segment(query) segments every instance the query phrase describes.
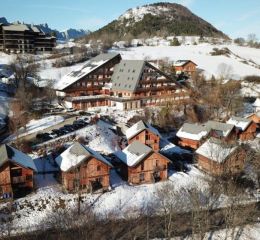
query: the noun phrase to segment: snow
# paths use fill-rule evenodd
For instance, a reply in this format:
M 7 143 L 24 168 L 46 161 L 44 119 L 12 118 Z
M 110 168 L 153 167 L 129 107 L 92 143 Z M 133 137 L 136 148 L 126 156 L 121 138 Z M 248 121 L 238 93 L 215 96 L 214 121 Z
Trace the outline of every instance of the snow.
M 232 117 L 226 122 L 229 124 L 235 125 L 235 126 L 243 131 L 245 131 L 247 127 L 248 127 L 251 122 L 251 120 L 247 119 Z
M 21 137 L 44 130 L 45 129 L 60 123 L 64 121 L 64 119 L 62 116 L 58 116 L 54 115 L 55 116 L 50 116 L 36 120 L 31 120 L 26 126 L 26 128 L 23 128 L 19 129 L 19 131 L 18 136 Z M 16 137 L 16 135 L 12 135 L 5 139 L 5 142 L 11 141 L 15 139 Z
M 164 154 L 169 155 L 176 153 L 177 154 L 190 153 L 189 151 L 181 148 L 177 146 L 165 139 L 160 139 L 160 153 Z
M 32 170 L 37 171 L 36 167 L 31 157 L 20 151 L 10 146 L 7 147 L 10 147 L 12 151 L 12 155 L 11 160 L 12 160 L 19 164 L 20 165 L 25 166 L 23 167 L 34 169 Z
M 98 61 L 89 61 L 85 62 L 85 65 L 84 65 L 80 68 L 73 71 L 63 77 L 62 78 L 55 86 L 55 89 L 59 90 L 63 90 L 64 89 L 70 85 L 74 83 L 84 76 L 90 73 L 108 61 L 109 60 L 102 60 Z M 89 63 L 91 64 L 88 64 Z
M 61 170 L 65 172 L 78 165 L 92 156 L 106 164 L 112 167 L 112 165 L 98 153 L 83 145 L 76 142 L 76 143 L 73 144 L 67 149 L 59 156 L 55 159 L 56 162 L 59 166 Z
M 132 167 L 139 163 L 142 159 L 146 157 L 152 150 L 151 148 L 145 145 L 138 141 L 135 141 L 129 145 L 122 151 L 118 151 L 114 153 L 120 160 L 124 162 L 127 166 Z
M 248 75 L 260 75 L 260 69 L 256 65 L 249 62 L 246 64 L 241 62 L 246 58 L 249 61 L 251 59 L 258 64 L 260 60 L 260 49 L 254 49 L 247 47 L 243 47 L 231 44 L 229 45 L 212 45 L 208 43 L 202 43 L 204 44 L 192 45 L 170 46 L 158 46 L 154 47 L 146 46 L 130 48 L 126 51 L 116 51 L 121 54 L 123 59 L 163 59 L 167 58 L 171 61 L 176 61 L 180 59 L 189 59 L 196 63 L 199 69 L 203 69 L 204 73 L 207 78 L 211 78 L 213 75 L 217 77 L 221 75 L 221 70 L 220 72 L 219 66 L 224 63 L 225 64 L 232 67 L 232 71 L 231 76 L 235 79 L 241 79 Z M 211 56 L 210 52 L 212 52 L 214 48 L 224 48 L 226 47 L 231 49 L 234 54 L 230 53 L 230 57 L 224 56 Z
M 126 135 L 127 139 L 130 139 L 142 131 L 146 129 L 146 130 L 150 130 L 152 132 L 156 135 L 160 136 L 160 134 L 157 129 L 156 129 L 149 124 L 142 122 L 144 121 L 140 121 L 138 122 L 128 129 L 126 131 Z
M 201 130 L 197 132 L 197 134 L 185 131 L 184 128 L 186 126 L 181 127 L 177 133 L 176 135 L 180 138 L 184 138 L 198 141 L 202 139 L 203 137 L 207 136 L 208 132 L 207 129 L 204 128 L 198 125 L 194 125 L 193 127 L 197 130 Z
M 204 143 L 196 150 L 196 154 L 202 155 L 203 156 L 211 160 L 215 161 L 219 163 L 223 163 L 230 154 L 234 152 L 237 148 L 235 147 L 230 147 L 223 145 L 220 144 L 222 143 L 217 143 L 215 139 L 210 138 Z
M 257 98 L 255 102 L 253 104 L 254 107 L 260 107 L 260 98 Z

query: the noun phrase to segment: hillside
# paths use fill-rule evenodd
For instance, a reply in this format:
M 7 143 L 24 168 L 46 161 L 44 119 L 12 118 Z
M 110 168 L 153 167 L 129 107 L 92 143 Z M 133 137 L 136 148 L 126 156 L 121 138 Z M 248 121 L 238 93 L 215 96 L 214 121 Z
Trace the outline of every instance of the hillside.
M 161 35 L 169 36 L 174 35 L 194 35 L 226 38 L 227 36 L 209 23 L 194 14 L 188 9 L 180 4 L 172 3 L 154 3 L 156 4 L 144 5 L 145 6 L 130 9 L 118 18 L 102 28 L 92 33 L 84 39 L 88 40 L 93 38 L 98 39 L 104 36 L 108 35 L 115 40 L 121 40 L 125 37 L 141 37 Z

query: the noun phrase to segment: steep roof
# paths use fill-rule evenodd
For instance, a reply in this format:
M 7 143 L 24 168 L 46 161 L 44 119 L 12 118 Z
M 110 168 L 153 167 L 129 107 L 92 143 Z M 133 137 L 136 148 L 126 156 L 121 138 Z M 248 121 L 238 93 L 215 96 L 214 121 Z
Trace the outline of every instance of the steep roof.
M 74 83 L 91 73 L 98 68 L 102 66 L 106 63 L 118 56 L 120 56 L 120 54 L 118 53 L 105 53 L 97 56 L 88 61 L 81 67 L 77 69 L 62 77 L 57 83 L 54 87 L 57 90 L 63 90 Z
M 237 148 L 238 147 L 229 146 L 218 140 L 213 138 L 210 138 L 196 150 L 196 153 L 219 163 L 223 163 Z
M 197 64 L 190 60 L 177 60 L 174 64 L 174 66 L 183 66 L 190 62 L 191 62 L 197 66 Z
M 33 169 L 31 170 L 37 171 L 37 170 L 32 158 L 31 157 L 16 149 L 8 145 L 5 144 L 0 146 L 0 167 L 5 163 L 8 161 L 14 162 L 23 167 Z
M 254 107 L 260 107 L 260 98 L 257 98 L 253 104 Z
M 128 129 L 126 131 L 126 135 L 127 139 L 131 139 L 132 138 L 144 130 L 146 130 L 146 129 L 154 133 L 155 135 L 160 136 L 160 134 L 158 130 L 153 127 L 149 124 L 146 123 L 141 120 L 141 121 L 138 122 Z
M 93 157 L 107 165 L 111 167 L 113 167 L 110 162 L 109 162 L 97 152 L 77 142 L 76 142 L 67 149 L 60 155 L 55 159 L 56 162 L 59 166 L 61 170 L 65 172 L 79 165 L 86 160 L 92 157 Z
M 228 124 L 232 124 L 236 126 L 238 128 L 243 131 L 245 131 L 250 124 L 251 124 L 252 120 L 244 118 L 243 118 L 232 116 L 227 122 Z
M 135 166 L 139 163 L 154 150 L 142 143 L 138 141 L 135 141 L 129 145 L 122 151 L 118 151 L 114 153 L 118 158 L 128 166 L 130 167 L 134 167 Z
M 3 29 L 7 31 L 26 31 L 30 30 L 27 25 L 23 24 L 10 24 L 12 25 L 3 26 Z
M 193 140 L 200 140 L 204 137 L 209 133 L 209 130 L 204 126 L 203 126 L 196 124 L 184 123 L 184 124 L 179 130 L 176 135 L 180 138 L 185 138 Z
M 224 136 L 222 137 L 227 137 L 233 129 L 234 127 L 234 125 L 232 124 L 223 123 L 215 121 L 209 121 L 203 125 L 201 126 L 205 126 L 208 131 L 213 130 L 219 131 Z
M 121 90 L 133 92 L 136 88 L 138 84 L 143 71 L 144 67 L 146 63 L 144 60 L 122 60 L 117 66 L 116 64 L 115 70 L 111 78 L 112 82 L 112 91 Z

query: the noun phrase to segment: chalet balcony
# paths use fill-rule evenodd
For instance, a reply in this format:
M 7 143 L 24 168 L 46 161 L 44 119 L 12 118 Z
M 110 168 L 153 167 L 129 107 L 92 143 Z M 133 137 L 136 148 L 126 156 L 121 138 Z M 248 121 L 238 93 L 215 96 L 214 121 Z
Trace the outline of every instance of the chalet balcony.
M 16 184 L 23 183 L 30 181 L 32 181 L 32 176 L 30 175 L 25 175 L 27 176 L 22 176 L 12 177 L 12 184 Z
M 12 177 L 12 182 L 13 184 L 24 183 L 26 182 L 26 176 L 19 176 L 17 177 Z

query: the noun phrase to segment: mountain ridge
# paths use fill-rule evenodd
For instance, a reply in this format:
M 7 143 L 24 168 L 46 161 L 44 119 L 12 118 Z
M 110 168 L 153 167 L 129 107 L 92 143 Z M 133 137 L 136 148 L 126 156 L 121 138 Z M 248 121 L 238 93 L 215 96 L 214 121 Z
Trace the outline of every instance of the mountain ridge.
M 105 26 L 89 34 L 85 39 L 88 40 L 92 38 L 97 39 L 102 36 L 109 35 L 117 40 L 123 40 L 128 34 L 135 38 L 145 35 L 150 37 L 155 36 L 166 35 L 170 36 L 177 35 L 185 35 L 213 37 L 217 37 L 228 38 L 228 36 L 203 19 L 193 13 L 187 8 L 177 3 L 159 2 L 160 3 L 149 4 L 129 9 L 124 14 L 120 15 L 118 19 L 114 20 Z

